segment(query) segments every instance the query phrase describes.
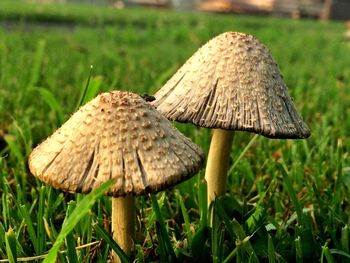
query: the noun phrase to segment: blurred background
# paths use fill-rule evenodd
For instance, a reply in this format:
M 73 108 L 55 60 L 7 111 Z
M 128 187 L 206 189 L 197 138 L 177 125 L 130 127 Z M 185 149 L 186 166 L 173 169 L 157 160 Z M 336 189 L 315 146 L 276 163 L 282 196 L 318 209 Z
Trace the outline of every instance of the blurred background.
M 47 3 L 86 3 L 98 5 L 108 5 L 120 8 L 127 6 L 141 6 L 165 8 L 180 10 L 196 10 L 210 12 L 231 13 L 254 14 L 258 14 L 282 16 L 297 18 L 305 17 L 310 18 L 314 18 L 326 20 L 329 19 L 339 19 L 341 20 L 350 19 L 350 0 L 28 0 L 28 2 Z

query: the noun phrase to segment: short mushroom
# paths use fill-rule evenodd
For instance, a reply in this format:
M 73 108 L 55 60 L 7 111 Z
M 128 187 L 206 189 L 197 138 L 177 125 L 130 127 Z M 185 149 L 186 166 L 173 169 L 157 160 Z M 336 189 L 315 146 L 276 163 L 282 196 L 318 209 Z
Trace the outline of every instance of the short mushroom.
M 199 170 L 204 161 L 204 155 L 201 149 L 173 127 L 171 123 L 158 112 L 147 102 L 138 95 L 127 92 L 115 91 L 101 94 L 81 108 L 64 124 L 47 139 L 34 149 L 29 157 L 29 166 L 31 173 L 46 183 L 54 187 L 70 193 L 88 193 L 107 180 L 114 179 L 115 183 L 106 194 L 112 196 L 112 225 L 113 237 L 126 253 L 130 254 L 133 243 L 134 223 L 134 196 L 163 190 L 191 177 Z
M 214 128 L 212 139 L 208 156 L 205 178 L 208 184 L 208 205 L 217 196 L 224 194 L 229 159 L 233 136 L 233 131 L 237 130 L 253 132 L 271 138 L 307 138 L 310 134 L 310 130 L 299 116 L 288 93 L 286 85 L 275 62 L 266 47 L 251 35 L 237 32 L 226 32 L 212 39 L 194 54 L 155 95 L 156 100 L 151 103 L 166 117 L 171 120 L 176 120 L 180 122 L 191 122 L 202 127 Z

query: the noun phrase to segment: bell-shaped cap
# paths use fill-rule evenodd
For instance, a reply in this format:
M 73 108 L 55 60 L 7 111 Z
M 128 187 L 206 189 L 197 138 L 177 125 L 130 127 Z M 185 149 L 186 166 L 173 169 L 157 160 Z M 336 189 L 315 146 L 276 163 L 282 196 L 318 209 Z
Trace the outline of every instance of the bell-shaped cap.
M 29 157 L 29 166 L 31 173 L 43 181 L 56 188 L 69 192 L 78 192 L 85 193 L 89 192 L 109 179 L 115 179 L 115 183 L 106 194 L 114 196 L 135 195 L 163 190 L 191 177 L 201 168 L 204 160 L 204 155 L 201 149 L 173 127 L 171 123 L 138 95 L 127 92 L 114 91 L 101 94 L 81 108 L 64 124 L 48 138 L 33 150 Z
M 233 32 L 228 32 L 215 37 L 197 51 L 155 95 L 156 100 L 151 103 L 165 116 L 169 119 L 181 122 L 190 122 L 203 127 L 248 131 L 260 134 L 272 138 L 306 138 L 311 134 L 308 127 L 299 116 L 288 93 L 286 85 L 275 62 L 270 54 L 269 50 L 254 37 L 243 33 Z

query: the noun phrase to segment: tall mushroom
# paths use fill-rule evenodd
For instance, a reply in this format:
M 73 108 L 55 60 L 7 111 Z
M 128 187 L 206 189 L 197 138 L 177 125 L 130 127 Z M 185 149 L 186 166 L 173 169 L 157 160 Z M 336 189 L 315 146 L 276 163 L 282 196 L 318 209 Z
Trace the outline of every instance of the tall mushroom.
M 310 134 L 310 130 L 299 116 L 288 93 L 286 85 L 275 62 L 266 47 L 251 35 L 235 32 L 226 32 L 212 39 L 194 54 L 155 95 L 156 100 L 152 103 L 164 116 L 171 120 L 176 120 L 180 122 L 191 122 L 202 127 L 214 128 L 208 157 L 205 177 L 208 184 L 208 203 L 225 192 L 226 177 L 234 130 L 248 131 L 272 138 L 307 138 Z
M 64 124 L 47 139 L 34 149 L 29 157 L 29 165 L 31 173 L 46 183 L 61 190 L 73 193 L 87 193 L 110 179 L 115 179 L 115 185 L 106 193 L 112 197 L 112 226 L 113 236 L 117 242 L 126 253 L 130 254 L 133 245 L 134 227 L 134 195 L 160 191 L 189 178 L 199 170 L 204 160 L 204 154 L 200 148 L 175 129 L 169 121 L 138 95 L 127 92 L 114 91 L 101 94 L 81 108 Z

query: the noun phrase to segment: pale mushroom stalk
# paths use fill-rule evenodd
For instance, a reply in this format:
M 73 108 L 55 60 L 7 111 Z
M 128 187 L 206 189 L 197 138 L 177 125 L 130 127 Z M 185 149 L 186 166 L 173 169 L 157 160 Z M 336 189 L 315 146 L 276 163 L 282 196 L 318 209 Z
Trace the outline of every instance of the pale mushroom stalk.
M 214 129 L 213 132 L 209 151 L 207 160 L 207 164 L 205 172 L 205 178 L 207 182 L 208 204 L 209 206 L 215 198 L 224 194 L 226 190 L 226 181 L 229 162 L 231 149 L 234 135 L 234 131 L 219 129 Z
M 112 230 L 113 238 L 125 253 L 128 256 L 130 256 L 134 242 L 133 240 L 134 234 L 134 229 L 135 207 L 135 200 L 134 196 L 126 196 L 124 197 L 118 197 L 112 198 L 112 224 L 111 228 Z M 116 253 L 113 253 L 113 262 L 120 262 L 120 260 Z

